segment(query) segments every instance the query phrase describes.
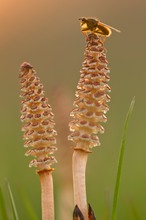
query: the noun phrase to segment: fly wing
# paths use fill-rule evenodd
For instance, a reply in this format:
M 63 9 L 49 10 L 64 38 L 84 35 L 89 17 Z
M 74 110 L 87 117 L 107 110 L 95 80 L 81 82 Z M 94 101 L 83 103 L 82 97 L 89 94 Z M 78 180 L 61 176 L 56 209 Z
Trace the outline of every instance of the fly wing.
M 120 33 L 121 31 L 113 27 L 103 23 L 99 21 L 98 25 L 99 24 L 100 24 L 109 28 L 115 31 Z

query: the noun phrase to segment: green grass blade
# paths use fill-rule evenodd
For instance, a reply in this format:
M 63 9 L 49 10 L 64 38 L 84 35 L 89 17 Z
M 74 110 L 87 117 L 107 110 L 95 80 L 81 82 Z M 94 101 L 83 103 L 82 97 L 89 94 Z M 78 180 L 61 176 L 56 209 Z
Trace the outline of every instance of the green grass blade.
M 120 152 L 118 164 L 118 168 L 117 172 L 115 188 L 114 192 L 113 205 L 112 210 L 112 214 L 111 218 L 112 220 L 116 220 L 117 203 L 119 191 L 121 175 L 122 168 L 124 156 L 125 147 L 126 139 L 127 130 L 129 122 L 130 117 L 133 111 L 134 106 L 135 102 L 135 97 L 134 97 L 130 105 L 126 118 L 123 131 L 122 140 L 120 150 Z
M 16 207 L 13 196 L 9 183 L 7 183 L 8 193 L 9 193 L 10 203 L 12 208 L 13 216 L 14 220 L 19 220 L 19 219 Z
M 21 195 L 21 200 L 22 200 L 25 207 L 27 211 L 29 218 L 35 220 L 39 220 L 39 216 L 38 218 L 37 214 L 32 206 L 32 205 L 29 199 L 26 194 L 22 189 L 21 187 L 21 190 L 19 194 Z
M 7 220 L 8 220 L 7 212 L 6 207 L 6 203 L 4 199 L 3 193 L 1 187 L 0 188 L 0 219 Z
M 131 210 L 133 216 L 133 220 L 141 220 L 141 218 L 139 214 L 138 209 L 135 204 L 133 200 L 131 198 L 129 201 L 129 207 Z
M 39 218 L 38 218 L 36 213 L 33 208 L 28 198 L 27 200 L 23 201 L 25 206 L 28 213 L 29 218 L 32 219 L 39 220 Z

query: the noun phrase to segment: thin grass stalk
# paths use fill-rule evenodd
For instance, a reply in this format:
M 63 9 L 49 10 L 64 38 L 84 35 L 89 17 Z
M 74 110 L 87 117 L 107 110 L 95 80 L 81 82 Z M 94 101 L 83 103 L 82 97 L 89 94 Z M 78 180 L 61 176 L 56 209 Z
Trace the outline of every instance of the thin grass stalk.
M 40 220 L 40 216 L 39 218 L 38 214 L 34 208 L 33 205 L 30 200 L 28 196 L 28 195 L 24 189 L 20 188 L 19 191 L 20 196 L 22 203 L 23 201 L 24 209 L 26 210 L 27 216 L 28 214 L 30 219 Z
M 130 198 L 127 204 L 128 204 L 128 208 L 129 207 L 133 217 L 133 220 L 141 220 L 140 214 L 137 207 L 136 206 L 136 205 L 132 198 Z
M 0 185 L 0 218 L 5 220 L 9 220 L 8 217 L 8 213 L 6 205 L 6 202 L 4 198 L 4 194 L 3 196 L 4 193 Z
M 10 185 L 11 184 L 7 183 L 8 193 L 9 194 L 10 202 L 12 210 L 14 220 L 19 220 L 18 214 L 14 199 L 11 189 Z
M 123 164 L 124 158 L 125 148 L 127 132 L 128 127 L 130 118 L 132 114 L 135 102 L 135 96 L 131 102 L 127 115 L 125 121 L 123 132 L 122 140 L 120 150 L 118 164 L 116 179 L 116 182 L 114 192 L 113 205 L 112 209 L 112 213 L 111 220 L 116 220 L 117 214 L 117 204 L 119 192 L 120 187 L 120 183 L 122 171 Z

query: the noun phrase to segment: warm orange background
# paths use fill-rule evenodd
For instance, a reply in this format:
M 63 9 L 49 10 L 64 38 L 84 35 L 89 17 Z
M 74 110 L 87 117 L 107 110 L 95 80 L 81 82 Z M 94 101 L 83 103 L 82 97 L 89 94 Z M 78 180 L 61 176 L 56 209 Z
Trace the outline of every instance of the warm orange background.
M 78 18 L 84 16 L 93 16 L 98 17 L 101 21 L 121 30 L 120 34 L 114 32 L 112 36 L 107 40 L 105 45 L 108 51 L 107 56 L 111 70 L 111 78 L 110 85 L 112 89 L 111 97 L 110 110 L 107 116 L 108 120 L 106 127 L 105 134 L 99 137 L 102 144 L 99 149 L 93 149 L 94 153 L 89 158 L 87 173 L 87 179 L 88 199 L 95 211 L 98 219 L 104 219 L 104 211 L 106 204 L 106 199 L 112 201 L 118 157 L 123 125 L 126 113 L 133 96 L 136 96 L 136 105 L 129 126 L 121 184 L 118 207 L 118 220 L 135 219 L 132 215 L 132 201 L 139 213 L 140 217 L 144 219 L 145 214 L 146 194 L 146 174 L 145 176 L 146 165 L 146 87 L 146 4 L 144 0 L 126 1 L 128 0 L 116 1 L 78 0 L 70 1 L 64 0 L 60 1 L 54 0 L 27 0 L 23 1 L 15 0 L 1 0 L 0 3 L 0 107 L 0 183 L 6 178 L 10 181 L 15 197 L 18 208 L 20 219 L 28 219 L 19 194 L 19 188 L 24 188 L 40 219 L 40 203 L 39 198 L 40 190 L 39 181 L 33 169 L 29 169 L 28 166 L 30 159 L 24 156 L 25 149 L 23 148 L 22 135 L 20 130 L 21 124 L 19 119 L 20 115 L 19 81 L 18 77 L 20 64 L 24 61 L 30 62 L 35 68 L 45 88 L 46 93 L 54 110 L 56 109 L 53 98 L 58 86 L 63 88 L 70 97 L 70 103 L 74 98 L 74 93 L 79 77 L 79 72 L 83 58 L 83 53 L 85 44 L 85 40 L 80 31 Z M 56 202 L 60 186 L 57 170 L 61 168 L 61 161 L 56 165 L 55 182 Z M 73 144 L 68 142 L 67 150 Z M 106 198 L 108 193 L 109 199 Z

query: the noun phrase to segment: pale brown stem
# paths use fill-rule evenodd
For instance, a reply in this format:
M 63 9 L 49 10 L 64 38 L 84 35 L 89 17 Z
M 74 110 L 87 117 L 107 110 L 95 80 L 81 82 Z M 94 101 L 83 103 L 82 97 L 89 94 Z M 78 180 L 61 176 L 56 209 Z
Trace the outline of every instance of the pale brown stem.
M 51 171 L 47 170 L 42 171 L 38 172 L 40 178 L 41 188 L 41 195 L 42 211 L 42 220 L 54 220 L 54 205 L 53 188 L 53 184 L 52 173 L 52 169 Z
M 74 205 L 78 205 L 78 206 L 81 211 L 83 215 L 85 220 L 89 219 L 88 218 L 87 202 L 86 193 L 86 177 L 85 179 L 86 171 L 86 167 L 88 156 L 88 152 L 86 152 L 82 150 L 74 150 L 72 162 L 73 164 L 73 179 L 74 197 Z
M 59 196 L 59 198 L 58 203 L 59 201 L 57 208 L 58 206 L 57 213 L 58 215 L 60 220 L 64 220 L 68 219 L 66 220 L 72 219 L 72 212 L 73 202 L 72 185 L 67 185 L 67 180 L 65 183 L 64 181 L 60 191 Z

